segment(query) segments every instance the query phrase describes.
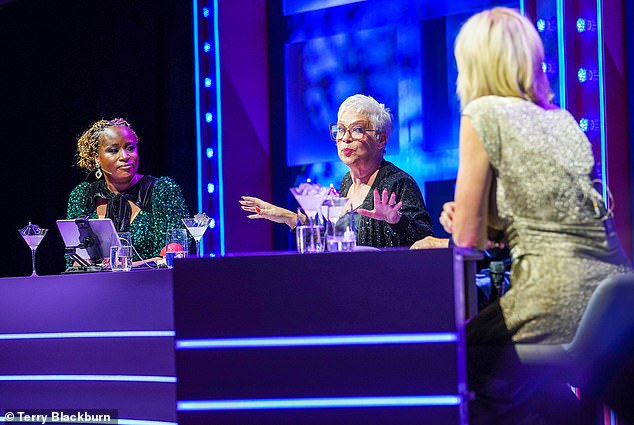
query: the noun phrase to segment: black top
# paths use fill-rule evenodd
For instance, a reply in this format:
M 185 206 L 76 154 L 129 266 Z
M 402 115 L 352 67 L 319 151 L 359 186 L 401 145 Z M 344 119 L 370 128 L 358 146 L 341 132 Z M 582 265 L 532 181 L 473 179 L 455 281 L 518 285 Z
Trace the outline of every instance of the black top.
M 365 216 L 361 216 L 357 227 L 357 245 L 370 246 L 379 248 L 403 246 L 410 246 L 415 242 L 427 236 L 433 236 L 431 220 L 423 199 L 421 191 L 413 178 L 390 162 L 383 160 L 376 178 L 360 208 L 371 210 L 374 208 L 374 202 L 373 189 L 378 189 L 380 193 L 386 188 L 390 194 L 396 192 L 396 202 L 403 201 L 400 211 L 403 215 L 397 224 L 390 224 L 385 221 L 373 219 Z M 340 187 L 340 196 L 346 196 L 352 184 L 352 179 L 349 172 L 343 177 Z
M 89 210 L 96 208 L 96 198 L 107 200 L 107 206 L 105 218 L 111 218 L 117 231 L 120 232 L 129 231 L 131 220 L 132 209 L 128 201 L 135 203 L 142 210 L 151 209 L 151 196 L 154 184 L 156 184 L 157 178 L 146 175 L 124 192 L 114 194 L 108 187 L 105 180 L 98 180 L 90 184 L 88 195 L 88 200 L 92 203 Z

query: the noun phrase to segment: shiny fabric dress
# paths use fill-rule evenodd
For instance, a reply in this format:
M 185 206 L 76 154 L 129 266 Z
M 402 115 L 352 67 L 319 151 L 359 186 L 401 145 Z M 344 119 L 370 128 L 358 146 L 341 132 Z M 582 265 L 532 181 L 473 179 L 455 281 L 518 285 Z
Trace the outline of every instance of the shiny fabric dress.
M 605 211 L 602 200 L 589 177 L 594 164 L 590 143 L 574 119 L 567 111 L 559 109 L 546 110 L 521 98 L 487 96 L 472 101 L 462 113 L 470 119 L 483 144 L 494 172 L 493 195 L 490 205 L 494 206 L 489 222 L 503 234 L 509 245 L 512 259 L 511 288 L 500 300 L 498 310 L 502 313 L 503 321 L 491 313 L 495 308 L 481 312 L 472 323 L 469 338 L 480 343 L 489 343 L 510 336 L 514 342 L 566 343 L 572 339 L 591 294 L 602 279 L 608 276 L 629 271 L 629 263 L 622 250 L 609 214 Z
M 176 182 L 167 176 L 158 178 L 145 175 L 134 185 L 122 194 L 113 194 L 102 179 L 92 183 L 82 182 L 71 192 L 68 203 L 67 218 L 72 219 L 88 216 L 93 219 L 98 218 L 96 210 L 97 199 L 101 199 L 107 202 L 106 217 L 112 219 L 117 231 L 131 231 L 133 245 L 141 257 L 145 259 L 158 256 L 166 241 L 166 229 L 184 227 L 181 219 L 189 216 L 188 209 L 180 188 Z M 134 203 L 141 209 L 134 219 L 130 222 L 131 212 L 129 201 Z
M 396 201 L 404 201 L 400 211 L 402 215 L 400 221 L 393 225 L 383 221 L 377 220 L 364 216 L 359 216 L 357 226 L 357 245 L 370 246 L 379 248 L 405 246 L 409 247 L 418 240 L 428 236 L 433 236 L 432 226 L 429 214 L 426 209 L 420 189 L 412 177 L 388 161 L 383 160 L 380 166 L 379 171 L 371 188 L 360 207 L 371 211 L 374 207 L 374 198 L 373 191 L 376 187 L 381 193 L 385 187 L 391 193 L 396 193 Z M 343 176 L 339 191 L 342 196 L 346 196 L 352 184 L 352 179 L 349 172 Z

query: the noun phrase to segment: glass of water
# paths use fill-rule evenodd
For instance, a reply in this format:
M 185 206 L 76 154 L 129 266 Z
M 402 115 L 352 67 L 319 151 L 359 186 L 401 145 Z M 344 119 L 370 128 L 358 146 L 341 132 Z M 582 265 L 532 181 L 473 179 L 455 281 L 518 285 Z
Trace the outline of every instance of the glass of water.
M 328 211 L 325 215 L 327 219 L 326 239 L 327 243 L 327 250 L 330 252 L 348 252 L 353 251 L 356 245 L 356 230 L 353 210 L 350 203 L 347 198 L 342 198 L 332 197 L 325 202 Z
M 126 245 L 116 245 L 110 247 L 110 260 L 111 270 L 115 272 L 124 271 L 130 271 L 132 267 L 132 246 Z
M 324 246 L 322 236 L 324 228 L 320 223 L 318 214 L 315 214 L 314 218 L 308 217 L 300 207 L 298 210 L 298 224 L 296 228 L 297 251 L 302 254 L 307 253 L 319 253 L 324 251 Z M 302 214 L 306 217 L 306 223 L 301 223 L 301 219 L 299 218 Z
M 120 232 L 115 236 L 114 234 L 111 239 L 110 254 L 110 260 L 111 270 L 116 272 L 121 271 L 130 271 L 132 267 L 133 257 L 133 252 L 131 236 L 131 232 Z
M 188 251 L 188 242 L 186 229 L 168 229 L 166 233 L 166 247 L 165 256 L 166 264 L 169 268 L 173 267 L 175 258 L 186 258 Z

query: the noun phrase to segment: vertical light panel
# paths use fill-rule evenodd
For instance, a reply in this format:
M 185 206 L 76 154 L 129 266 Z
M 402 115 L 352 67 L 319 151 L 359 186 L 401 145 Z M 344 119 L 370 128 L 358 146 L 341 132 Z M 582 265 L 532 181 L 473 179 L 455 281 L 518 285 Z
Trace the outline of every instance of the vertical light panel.
M 223 255 L 225 251 L 224 230 L 224 207 L 223 196 L 224 192 L 222 158 L 221 92 L 219 38 L 218 1 L 193 0 L 194 64 L 196 125 L 197 187 L 197 212 L 205 212 L 211 217 L 209 228 L 201 241 L 201 252 L 203 256 L 206 250 L 210 256 Z M 210 248 L 205 250 L 208 241 Z
M 218 189 L 219 221 L 218 225 L 220 236 L 220 254 L 225 255 L 225 236 L 224 231 L 225 227 L 224 210 L 224 195 L 222 149 L 222 119 L 221 96 L 220 52 L 219 45 L 219 11 L 218 0 L 213 0 L 214 12 L 214 30 L 215 56 L 216 95 L 217 131 L 218 167 Z
M 607 166 L 607 151 L 606 136 L 605 113 L 605 92 L 604 69 L 603 27 L 603 17 L 602 0 L 597 0 L 597 38 L 598 48 L 599 100 L 600 128 L 601 171 L 602 191 L 603 199 L 607 209 L 609 207 L 608 202 L 608 186 L 607 177 L 608 173 Z
M 564 0 L 556 0 L 557 18 L 557 32 L 558 54 L 559 78 L 559 101 L 561 109 L 566 109 L 566 63 L 564 29 Z
M 200 81 L 201 77 L 200 72 L 200 62 L 199 47 L 200 43 L 199 38 L 199 26 L 198 17 L 199 9 L 197 0 L 193 0 L 193 26 L 194 48 L 194 84 L 195 92 L 196 134 L 197 172 L 197 211 L 203 211 L 203 204 L 201 183 L 202 179 L 202 161 L 201 154 L 202 146 L 201 125 L 200 121 L 201 111 Z M 203 242 L 201 239 L 201 247 L 203 246 Z

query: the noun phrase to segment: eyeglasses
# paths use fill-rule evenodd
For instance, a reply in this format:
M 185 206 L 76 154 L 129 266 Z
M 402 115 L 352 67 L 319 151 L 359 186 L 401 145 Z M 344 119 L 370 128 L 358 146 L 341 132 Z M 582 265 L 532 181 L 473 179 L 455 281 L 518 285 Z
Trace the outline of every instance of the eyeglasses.
M 330 136 L 333 141 L 338 141 L 342 140 L 347 132 L 349 132 L 352 139 L 357 140 L 363 139 L 367 132 L 377 132 L 380 130 L 374 129 L 367 129 L 363 126 L 368 124 L 366 123 L 353 123 L 350 127 L 346 127 L 342 124 L 332 123 L 330 126 Z

